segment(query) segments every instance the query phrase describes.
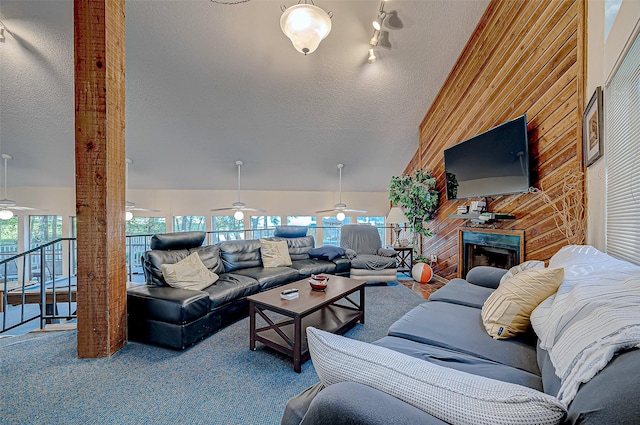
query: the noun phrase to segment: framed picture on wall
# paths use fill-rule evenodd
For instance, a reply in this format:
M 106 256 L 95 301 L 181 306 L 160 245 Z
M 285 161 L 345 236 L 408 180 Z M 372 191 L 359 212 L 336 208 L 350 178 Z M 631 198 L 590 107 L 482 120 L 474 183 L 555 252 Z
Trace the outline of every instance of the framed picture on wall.
M 603 95 L 601 86 L 597 88 L 590 100 L 583 115 L 583 153 L 585 166 L 587 167 L 594 163 L 597 159 L 601 157 L 603 152 Z

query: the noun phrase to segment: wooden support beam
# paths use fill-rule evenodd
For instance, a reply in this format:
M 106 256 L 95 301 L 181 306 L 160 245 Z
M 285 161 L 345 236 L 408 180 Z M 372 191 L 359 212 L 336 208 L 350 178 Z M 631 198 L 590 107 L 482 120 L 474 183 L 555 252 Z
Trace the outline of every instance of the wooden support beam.
M 125 215 L 125 0 L 75 0 L 74 5 L 75 94 L 76 205 L 77 223 L 77 280 L 78 354 L 80 358 L 108 357 L 118 351 L 126 342 L 126 294 Z

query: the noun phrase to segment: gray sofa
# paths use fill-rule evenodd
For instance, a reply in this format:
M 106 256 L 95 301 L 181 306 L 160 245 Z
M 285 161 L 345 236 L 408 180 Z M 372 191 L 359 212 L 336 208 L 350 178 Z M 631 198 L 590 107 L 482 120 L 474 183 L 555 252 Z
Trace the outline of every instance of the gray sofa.
M 311 257 L 309 253 L 315 247 L 313 236 L 293 236 L 285 225 L 278 232 L 284 237 L 265 238 L 271 240 L 286 240 L 292 265 L 288 267 L 264 268 L 261 260 L 259 240 L 244 240 L 226 241 L 213 245 L 202 245 L 206 236 L 205 232 L 184 232 L 153 235 L 150 246 L 151 250 L 143 254 L 142 261 L 146 285 L 135 286 L 127 290 L 129 340 L 153 344 L 176 349 L 184 349 L 225 325 L 248 315 L 247 296 L 317 274 L 324 273 L 349 276 L 350 261 L 342 256 L 331 261 Z M 204 265 L 219 276 L 219 280 L 212 285 L 199 291 L 168 287 L 161 270 L 162 264 L 173 264 L 185 258 L 196 251 Z
M 374 344 L 435 364 L 481 376 L 522 385 L 556 396 L 561 381 L 556 375 L 548 353 L 539 346 L 535 333 L 531 330 L 521 337 L 503 340 L 494 340 L 485 331 L 480 314 L 484 302 L 496 287 L 506 270 L 489 267 L 476 267 L 469 272 L 466 279 L 454 279 L 432 295 L 429 300 L 408 312 L 388 329 L 388 335 L 374 342 Z M 377 425 L 400 424 L 445 424 L 441 420 L 382 391 L 354 382 L 340 382 L 324 387 L 320 382 L 289 401 L 283 414 L 282 425 L 359 424 Z M 640 402 L 637 396 L 640 386 L 637 371 L 640 366 L 640 350 L 632 349 L 618 353 L 591 381 L 580 386 L 577 395 L 569 405 L 563 424 L 640 424 Z

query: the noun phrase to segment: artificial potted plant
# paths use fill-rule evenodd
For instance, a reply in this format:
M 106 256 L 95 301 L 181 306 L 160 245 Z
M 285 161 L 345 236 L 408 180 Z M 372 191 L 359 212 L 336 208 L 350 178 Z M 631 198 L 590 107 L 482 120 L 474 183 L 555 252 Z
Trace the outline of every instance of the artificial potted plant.
M 408 220 L 413 233 L 413 240 L 414 258 L 418 258 L 421 254 L 419 239 L 421 235 L 426 236 L 432 235 L 426 224 L 435 212 L 439 202 L 439 193 L 435 190 L 436 180 L 427 169 L 418 169 L 411 175 L 392 176 L 389 187 L 389 199 L 393 204 L 401 206 Z

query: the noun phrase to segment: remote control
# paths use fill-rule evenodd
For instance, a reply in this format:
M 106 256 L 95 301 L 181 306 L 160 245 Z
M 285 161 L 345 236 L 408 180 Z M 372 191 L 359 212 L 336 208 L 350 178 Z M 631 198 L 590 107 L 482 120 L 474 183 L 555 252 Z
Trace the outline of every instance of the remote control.
M 294 288 L 294 289 L 283 290 L 281 293 L 283 295 L 285 295 L 293 293 L 297 293 L 299 290 Z

